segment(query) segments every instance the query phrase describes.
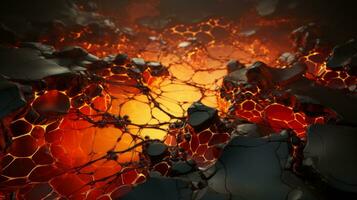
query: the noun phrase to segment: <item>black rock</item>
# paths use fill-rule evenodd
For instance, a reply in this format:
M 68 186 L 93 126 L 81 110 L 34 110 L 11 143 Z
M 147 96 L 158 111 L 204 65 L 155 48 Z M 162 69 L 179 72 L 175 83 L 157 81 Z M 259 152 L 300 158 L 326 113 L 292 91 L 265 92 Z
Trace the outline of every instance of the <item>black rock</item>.
M 186 174 L 192 171 L 193 169 L 192 164 L 189 163 L 184 161 L 177 161 L 179 162 L 175 162 L 172 166 L 171 171 L 172 169 L 172 174 L 175 175 L 179 175 Z
M 11 82 L 0 76 L 0 119 L 12 112 L 26 105 L 26 102 L 17 84 Z
M 10 78 L 20 80 L 39 80 L 49 76 L 55 75 L 73 73 L 68 68 L 61 66 L 54 60 L 46 59 L 42 56 L 40 51 L 34 49 L 26 48 L 15 48 L 1 47 L 0 45 L 0 63 L 2 67 L 0 67 L 0 73 Z
M 150 62 L 146 64 L 150 68 L 151 72 L 151 75 L 156 76 L 160 76 L 167 75 L 168 73 L 168 71 L 166 67 L 164 66 L 159 62 Z
M 285 166 L 289 158 L 289 147 L 286 142 L 287 136 L 273 135 L 272 136 L 261 138 L 253 138 L 242 136 L 235 137 L 231 141 L 225 148 L 219 160 L 213 167 L 216 171 L 208 181 L 209 188 L 222 195 L 229 195 L 235 199 L 247 199 L 251 200 L 270 199 L 287 199 L 288 194 L 298 187 L 304 192 L 304 199 L 312 200 L 319 199 L 314 197 L 308 192 L 308 188 L 304 184 L 299 178 L 289 171 L 284 171 Z
M 110 63 L 106 62 L 108 61 L 100 60 L 96 60 L 98 61 L 94 61 L 87 65 L 86 68 L 91 70 L 95 70 L 100 69 L 109 68 L 111 66 Z
M 327 61 L 326 66 L 331 69 L 342 69 L 340 68 L 347 66 L 354 65 L 356 64 L 357 54 L 357 41 L 353 39 L 344 44 L 336 46 L 333 50 L 331 55 L 330 56 Z M 354 63 L 351 62 L 354 61 Z
M 256 8 L 257 11 L 260 16 L 268 16 L 274 13 L 279 2 L 279 0 L 260 0 Z
M 120 54 L 116 55 L 113 61 L 114 64 L 119 65 L 123 65 L 128 62 L 129 59 L 127 55 L 125 54 Z
M 190 187 L 190 183 L 187 181 L 170 178 L 160 178 L 152 177 L 144 183 L 135 187 L 135 188 L 126 195 L 119 199 L 124 200 L 140 200 L 145 199 L 170 200 L 174 200 L 178 199 L 183 200 L 188 200 L 192 199 L 192 191 Z
M 42 54 L 48 54 L 46 55 L 53 53 L 55 50 L 53 46 L 46 45 L 41 43 L 35 42 L 23 42 L 19 44 L 19 47 L 35 49 L 35 50 L 39 50 Z
M 283 69 L 273 68 L 268 66 L 262 62 L 256 62 L 247 68 L 241 68 L 234 71 L 228 74 L 224 79 L 224 85 L 229 84 L 233 86 L 250 84 L 257 85 L 262 89 L 270 89 L 277 85 L 284 86 L 293 82 L 303 77 L 303 75 L 306 71 L 307 68 L 305 64 L 297 62 Z
M 320 175 L 326 180 L 328 184 L 335 188 L 345 191 L 357 193 L 357 175 L 356 171 L 357 167 L 357 128 L 355 127 L 328 125 L 313 125 L 308 128 L 307 135 L 307 143 L 304 152 L 304 158 L 310 158 L 313 162 L 313 166 Z
M 131 61 L 132 64 L 139 69 L 140 69 L 141 72 L 143 72 L 147 67 L 145 60 L 141 58 L 132 58 Z
M 231 60 L 227 63 L 226 67 L 227 65 L 227 69 L 228 73 L 230 73 L 239 69 L 244 68 L 244 65 L 237 60 Z
M 276 84 L 280 84 L 278 85 L 283 86 L 295 81 L 303 77 L 303 75 L 306 71 L 307 70 L 307 66 L 303 63 L 299 62 L 296 62 L 286 68 L 282 69 L 270 68 L 268 69 L 270 73 L 272 76 L 273 82 Z
M 248 84 L 249 83 L 256 84 L 262 88 L 268 88 L 272 86 L 273 84 L 273 80 L 271 72 L 269 70 L 270 66 L 269 68 L 265 63 L 261 62 L 255 62 L 253 65 L 248 68 L 247 67 L 246 75 Z
M 146 150 L 147 155 L 151 157 L 158 157 L 162 156 L 167 153 L 167 147 L 164 143 L 157 141 L 153 141 L 155 142 L 150 142 L 147 147 Z
M 188 122 L 191 127 L 193 127 L 196 132 L 199 132 L 210 127 L 217 119 L 218 121 L 218 111 L 215 109 L 207 106 L 199 102 L 194 102 L 188 109 Z
M 68 58 L 73 59 L 77 59 L 82 58 L 88 55 L 88 52 L 82 48 L 77 46 L 69 46 L 64 48 L 60 51 L 55 52 L 54 55 L 60 57 Z
M 296 110 L 301 111 L 303 111 L 307 116 L 314 117 L 323 116 L 327 116 L 330 114 L 326 112 L 327 110 L 327 108 L 314 99 L 311 98 L 306 96 L 299 95 L 295 95 L 296 99 L 297 99 Z
M 318 31 L 316 26 L 313 22 L 308 24 L 300 27 L 292 31 L 291 35 L 291 39 L 292 39 L 296 50 L 302 53 L 306 53 L 318 46 L 321 42 L 319 38 L 318 37 Z
M 243 135 L 249 137 L 256 137 L 256 138 L 260 137 L 264 135 L 262 132 L 261 128 L 256 124 L 241 124 L 236 127 L 236 131 L 238 135 Z
M 342 118 L 340 123 L 352 124 L 357 125 L 357 103 L 356 105 L 357 98 L 351 95 L 346 94 L 344 91 L 338 90 L 333 89 L 317 85 L 314 81 L 309 80 L 305 78 L 301 78 L 300 80 L 293 82 L 286 86 L 286 87 L 292 94 L 297 95 L 305 96 L 310 98 L 322 105 L 333 110 Z

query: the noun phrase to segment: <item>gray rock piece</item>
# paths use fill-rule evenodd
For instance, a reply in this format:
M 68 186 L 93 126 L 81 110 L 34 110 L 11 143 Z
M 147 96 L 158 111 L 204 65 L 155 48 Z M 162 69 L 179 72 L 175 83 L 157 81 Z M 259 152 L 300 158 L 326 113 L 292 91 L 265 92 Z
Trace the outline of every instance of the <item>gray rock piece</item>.
M 207 106 L 199 102 L 194 102 L 188 109 L 188 122 L 195 130 L 195 131 L 199 132 L 211 126 L 214 121 L 218 118 L 218 111 L 215 109 Z
M 192 171 L 193 168 L 192 167 L 190 164 L 184 161 L 179 161 L 174 163 L 171 169 L 173 171 L 171 172 L 178 175 L 182 174 L 186 174 L 191 171 Z
M 0 60 L 1 64 L 0 73 L 12 79 L 23 80 L 38 80 L 49 76 L 70 73 L 72 72 L 68 68 L 58 65 L 54 60 L 46 59 L 42 56 L 40 51 L 28 48 L 11 48 L 0 46 Z
M 338 113 L 341 116 L 344 123 L 353 124 L 357 124 L 357 107 L 356 100 L 357 102 L 357 97 L 352 96 L 345 93 L 345 92 L 328 88 L 317 85 L 312 81 L 305 78 L 301 78 L 301 79 L 290 84 L 285 87 L 293 94 L 305 96 L 315 100 L 324 106 L 332 109 Z
M 245 83 L 246 82 L 260 85 L 263 88 L 270 88 L 274 85 L 284 86 L 301 78 L 304 73 L 305 73 L 306 69 L 306 65 L 298 62 L 295 63 L 286 68 L 282 69 L 272 68 L 261 62 L 257 62 L 247 68 L 242 68 L 234 71 L 229 74 L 225 77 L 225 81 L 232 81 L 237 83 L 241 82 Z
M 53 46 L 46 45 L 41 43 L 35 42 L 23 42 L 19 44 L 20 47 L 25 48 L 29 48 L 33 49 L 38 50 L 43 54 L 52 54 L 55 50 Z
M 236 131 L 237 131 L 239 135 L 243 135 L 249 137 L 260 137 L 262 136 L 261 131 L 258 125 L 256 124 L 241 124 L 237 126 Z
M 128 55 L 124 54 L 118 54 L 114 57 L 113 62 L 114 64 L 121 65 L 125 64 L 127 62 L 129 58 L 128 59 Z
M 21 93 L 19 88 L 16 84 L 9 81 L 0 76 L 0 119 L 12 112 L 26 105 L 26 102 Z
M 328 59 L 326 64 L 327 66 L 328 67 L 332 69 L 340 68 L 347 65 L 351 63 L 352 58 L 357 56 L 357 41 L 355 40 L 350 40 L 344 44 L 336 46 L 333 50 L 331 55 Z
M 88 55 L 88 52 L 82 48 L 78 46 L 68 46 L 57 52 L 54 52 L 54 55 L 60 57 L 72 59 L 79 59 L 84 57 Z
M 317 170 L 330 185 L 338 189 L 350 192 L 357 192 L 357 175 L 356 171 L 357 167 L 357 128 L 353 127 L 329 125 L 313 125 L 309 127 L 307 134 L 307 144 L 304 150 L 304 158 L 311 158 L 313 167 Z
M 228 73 L 230 73 L 237 70 L 244 68 L 244 65 L 237 60 L 231 60 L 226 64 Z
M 332 53 L 328 59 L 326 65 L 329 68 L 334 70 L 338 70 L 344 67 L 348 69 L 349 74 L 353 75 L 357 75 L 357 41 L 353 39 L 341 45 L 336 46 L 333 50 Z
M 155 157 L 163 155 L 167 150 L 167 146 L 161 142 L 153 142 L 149 143 L 147 148 L 146 151 L 149 156 Z
M 194 200 L 239 200 L 235 197 L 232 197 L 228 194 L 224 194 L 218 193 L 214 191 L 208 187 L 204 189 L 196 192 Z
M 141 71 L 139 72 L 143 72 L 146 68 L 147 69 L 146 61 L 144 59 L 140 58 L 133 58 L 132 57 L 131 62 L 134 66 L 137 69 Z
M 279 0 L 261 0 L 258 4 L 256 8 L 259 15 L 263 16 L 267 16 L 273 14 L 275 12 L 277 5 L 279 2 Z
M 175 200 L 191 200 L 192 195 L 192 191 L 190 187 L 190 183 L 185 181 L 171 178 L 156 178 L 152 177 L 144 183 L 135 187 L 133 190 L 123 197 L 122 196 L 121 200 L 141 200 L 146 199 Z
M 241 136 L 236 137 L 228 144 L 219 160 L 215 166 L 217 170 L 216 174 L 208 180 L 209 187 L 216 192 L 222 194 L 227 194 L 231 195 L 236 199 L 243 199 L 256 200 L 267 199 L 282 200 L 286 199 L 291 192 L 296 186 L 284 179 L 283 178 L 283 173 L 288 173 L 297 179 L 291 172 L 284 170 L 284 166 L 288 159 L 288 146 L 286 142 L 286 136 L 276 135 L 275 136 L 260 138 L 252 138 Z M 311 195 L 307 193 L 305 199 L 314 199 Z

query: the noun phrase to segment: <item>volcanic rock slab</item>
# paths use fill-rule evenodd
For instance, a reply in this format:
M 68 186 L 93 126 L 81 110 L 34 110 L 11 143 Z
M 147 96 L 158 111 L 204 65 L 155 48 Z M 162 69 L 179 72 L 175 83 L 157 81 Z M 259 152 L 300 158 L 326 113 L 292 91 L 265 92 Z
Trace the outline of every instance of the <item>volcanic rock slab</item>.
M 286 87 L 292 94 L 305 96 L 315 100 L 324 106 L 333 109 L 340 116 L 343 123 L 352 124 L 357 125 L 357 105 L 356 103 L 357 99 L 355 96 L 349 95 L 342 91 L 328 88 L 326 87 L 320 86 L 316 84 L 312 81 L 305 78 L 303 78 L 290 84 Z
M 336 69 L 340 69 L 347 66 L 349 68 L 349 72 L 352 74 L 356 75 L 357 61 L 357 41 L 353 39 L 341 45 L 336 46 L 333 50 L 331 55 L 330 56 L 327 61 L 327 67 L 336 70 Z
M 21 93 L 19 87 L 15 84 L 11 82 L 0 76 L 0 118 L 2 118 L 12 112 L 22 107 L 26 104 L 26 102 Z
M 357 128 L 353 127 L 330 125 L 313 125 L 308 128 L 307 144 L 304 150 L 304 158 L 311 158 L 313 167 L 318 171 L 329 184 L 338 189 L 351 192 L 357 192 L 357 175 L 356 171 L 357 167 Z
M 181 180 L 168 178 L 157 178 L 151 177 L 148 181 L 134 188 L 134 189 L 120 200 L 137 200 L 148 199 L 175 200 L 187 200 L 191 199 L 192 193 L 189 182 Z
M 2 66 L 4 66 L 0 68 L 0 73 L 10 78 L 20 80 L 39 80 L 45 77 L 62 74 L 71 73 L 71 71 L 67 68 L 59 65 L 55 62 L 53 60 L 45 59 L 42 55 L 40 51 L 28 48 L 9 48 L 0 46 L 0 61 Z
M 227 194 L 231 195 L 232 199 L 248 199 L 252 200 L 269 199 L 281 200 L 286 199 L 290 196 L 296 196 L 291 193 L 299 187 L 302 192 L 302 199 L 315 199 L 306 188 L 304 188 L 303 183 L 294 175 L 291 172 L 284 170 L 288 160 L 288 145 L 286 142 L 286 136 L 275 135 L 263 138 L 252 138 L 241 136 L 235 137 L 226 147 L 222 155 L 219 159 L 215 166 L 216 172 L 213 177 L 208 180 L 209 187 L 220 194 Z

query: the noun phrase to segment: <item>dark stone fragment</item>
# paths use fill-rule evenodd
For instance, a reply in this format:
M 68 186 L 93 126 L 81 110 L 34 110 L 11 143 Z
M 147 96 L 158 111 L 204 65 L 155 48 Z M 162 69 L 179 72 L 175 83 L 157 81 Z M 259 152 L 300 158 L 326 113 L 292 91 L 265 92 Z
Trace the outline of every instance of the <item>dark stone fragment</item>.
M 144 183 L 136 187 L 130 192 L 120 200 L 138 200 L 147 199 L 174 200 L 178 199 L 183 200 L 187 200 L 191 199 L 192 193 L 189 182 L 181 180 L 170 178 L 157 178 L 151 177 Z
M 98 61 L 94 61 L 86 66 L 87 69 L 92 70 L 96 70 L 100 69 L 109 68 L 111 66 L 109 62 L 102 60 L 96 60 Z
M 268 69 L 272 75 L 272 79 L 275 84 L 279 84 L 280 86 L 284 86 L 299 79 L 303 77 L 303 75 L 306 71 L 307 70 L 307 66 L 305 64 L 298 62 L 296 62 L 286 68 L 282 69 L 270 68 Z
M 357 41 L 355 40 L 350 40 L 344 44 L 336 46 L 333 50 L 331 55 L 328 59 L 326 65 L 328 68 L 335 69 L 341 69 L 341 68 L 350 64 L 353 58 L 357 56 Z
M 257 138 L 263 136 L 264 134 L 260 127 L 256 124 L 241 124 L 237 126 L 235 131 L 236 131 L 238 135 L 243 135 L 249 137 Z
M 232 90 L 240 86 L 245 86 L 258 85 L 260 89 L 268 90 L 273 88 L 277 85 L 281 86 L 285 86 L 298 80 L 302 78 L 306 70 L 306 65 L 302 63 L 297 62 L 286 68 L 282 69 L 273 68 L 268 66 L 262 62 L 256 62 L 251 66 L 247 68 L 242 68 L 234 71 L 230 73 L 225 77 L 223 81 L 224 89 L 228 90 Z M 220 94 L 224 95 L 224 91 Z
M 319 102 L 312 98 L 300 95 L 295 95 L 295 96 L 297 100 L 297 104 L 294 109 L 297 111 L 303 111 L 306 115 L 311 117 L 326 116 L 330 113 L 325 112 L 327 108 L 319 103 Z
M 260 16 L 268 16 L 274 13 L 279 2 L 279 0 L 260 0 L 256 8 L 257 11 Z
M 229 194 L 226 194 L 218 193 L 215 191 L 209 188 L 205 188 L 205 189 L 200 190 L 195 193 L 197 198 L 195 199 L 204 200 L 240 200 L 240 198 L 236 198 L 236 197 Z
M 230 73 L 237 70 L 244 68 L 245 66 L 237 60 L 231 60 L 227 63 L 226 67 L 227 65 L 227 69 L 228 73 Z
M 148 143 L 145 150 L 146 154 L 147 154 L 153 162 L 158 161 L 164 157 L 168 152 L 168 147 L 163 143 L 159 141 L 152 141 Z
M 10 78 L 18 80 L 29 80 L 27 81 L 35 80 L 39 80 L 49 76 L 55 75 L 72 73 L 68 68 L 60 66 L 54 60 L 46 59 L 42 56 L 40 51 L 34 49 L 26 48 L 11 48 L 0 46 L 0 62 L 2 67 L 0 67 L 0 73 Z
M 118 154 L 116 152 L 112 151 L 108 151 L 106 155 L 107 160 L 114 160 L 114 161 L 118 159 Z
M 54 52 L 54 55 L 57 56 L 66 58 L 75 59 L 82 58 L 88 55 L 88 52 L 82 48 L 78 46 L 69 46 L 64 48 L 60 51 L 56 52 Z
M 19 88 L 16 84 L 9 81 L 5 79 L 0 76 L 0 118 L 2 118 L 12 112 L 26 105 L 26 101 L 23 96 Z
M 208 187 L 220 194 L 230 195 L 234 199 L 247 199 L 251 200 L 270 199 L 287 199 L 288 194 L 296 187 L 301 188 L 304 192 L 304 198 L 309 200 L 316 199 L 308 192 L 308 188 L 304 184 L 299 178 L 289 171 L 284 171 L 285 166 L 289 158 L 289 147 L 286 142 L 287 136 L 273 135 L 262 138 L 255 138 L 240 136 L 233 138 L 229 144 L 225 148 L 219 160 L 213 167 L 215 171 L 213 175 L 208 181 Z M 289 178 L 285 178 L 285 174 L 289 174 Z
M 345 191 L 357 193 L 357 175 L 356 171 L 357 167 L 357 128 L 355 127 L 328 125 L 313 125 L 308 128 L 307 135 L 307 143 L 304 152 L 304 158 L 310 158 L 313 162 L 313 166 L 326 181 L 330 185 L 335 188 Z
M 151 75 L 155 76 L 159 76 L 168 75 L 169 73 L 166 67 L 164 66 L 159 62 L 151 62 L 147 63 L 147 65 L 151 71 Z
M 255 63 L 247 69 L 246 74 L 247 79 L 248 83 L 251 83 L 256 84 L 262 88 L 268 88 L 272 86 L 273 84 L 272 74 L 270 73 L 269 68 L 265 63 L 261 62 L 257 62 Z
M 55 50 L 53 46 L 46 45 L 41 43 L 35 42 L 23 42 L 19 44 L 19 46 L 25 48 L 29 48 L 33 49 L 38 50 L 43 54 L 47 54 L 47 55 L 54 52 Z
M 320 39 L 318 37 L 318 31 L 316 26 L 313 22 L 308 24 L 300 27 L 291 32 L 291 38 L 297 51 L 304 53 L 306 53 L 315 48 L 321 43 Z
M 114 64 L 118 65 L 122 65 L 126 64 L 129 60 L 128 56 L 125 54 L 120 54 L 116 55 L 113 61 Z
M 316 84 L 312 81 L 305 78 L 301 78 L 301 79 L 290 84 L 285 87 L 293 94 L 305 96 L 314 99 L 322 105 L 326 107 L 331 109 L 337 113 L 341 119 L 339 123 L 352 124 L 357 125 L 357 105 L 355 102 L 357 101 L 356 97 L 347 94 L 343 91 L 333 89 L 320 86 Z
M 145 60 L 141 58 L 133 58 L 132 57 L 131 62 L 133 65 L 134 66 L 142 72 L 146 70 L 148 66 L 146 64 Z
M 188 123 L 197 133 L 203 131 L 203 130 L 208 128 L 214 123 L 218 120 L 218 111 L 215 109 L 207 106 L 199 102 L 194 102 L 188 109 Z
M 193 169 L 192 164 L 189 163 L 184 161 L 177 161 L 179 162 L 175 162 L 172 166 L 171 171 L 172 169 L 172 175 L 179 175 L 186 174 L 192 171 Z

